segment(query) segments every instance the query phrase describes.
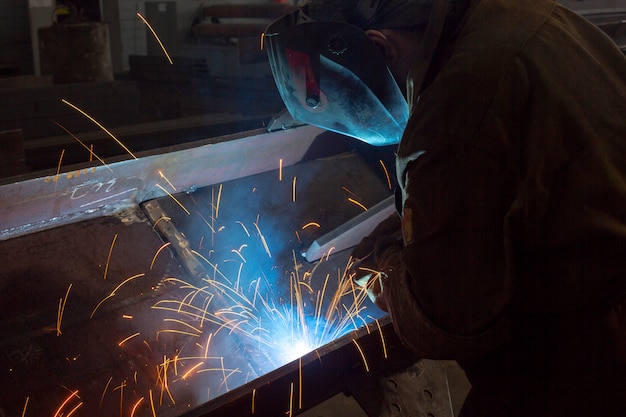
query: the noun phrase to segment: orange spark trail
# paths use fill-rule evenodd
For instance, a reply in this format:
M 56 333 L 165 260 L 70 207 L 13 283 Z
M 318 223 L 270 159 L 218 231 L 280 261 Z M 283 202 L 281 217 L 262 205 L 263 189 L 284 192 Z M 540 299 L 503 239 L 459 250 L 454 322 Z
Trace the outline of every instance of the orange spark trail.
M 115 234 L 110 247 L 108 254 L 107 260 L 105 266 L 104 274 L 103 279 L 106 280 L 109 266 L 109 264 L 113 248 L 115 244 L 118 234 Z
M 181 378 L 184 380 L 194 371 L 199 367 L 203 365 L 204 363 L 205 362 L 200 362 L 187 371 Z
M 105 162 L 105 161 L 93 152 L 93 146 L 92 144 L 90 148 L 85 144 L 76 136 L 74 134 L 59 123 L 54 120 L 50 120 L 54 123 L 68 134 L 73 138 L 82 146 L 90 152 L 90 157 L 89 162 L 91 162 L 94 155 L 110 172 L 114 172 L 113 171 Z
M 360 207 L 365 211 L 367 211 L 367 207 L 365 207 L 365 206 L 354 199 L 352 198 L 348 198 L 348 201 L 351 202 L 356 205 Z
M 122 147 L 134 160 L 138 158 L 118 139 L 108 130 L 101 124 L 96 120 L 84 111 L 75 105 L 64 99 L 61 99 L 62 102 L 76 110 L 95 124 L 111 137 L 111 138 L 115 140 L 118 145 Z
M 109 386 L 112 381 L 113 377 L 111 376 L 108 381 L 105 387 L 101 396 L 100 403 L 99 401 L 98 414 L 99 414 L 106 392 L 107 391 Z
M 99 302 L 97 306 L 95 307 L 90 316 L 90 320 L 94 315 L 98 308 L 108 299 L 114 296 L 117 290 L 127 283 L 128 282 L 134 279 L 145 276 L 145 273 L 140 273 L 128 278 L 125 280 L 114 289 L 109 295 Z
M 29 397 L 27 397 L 25 401 L 24 408 L 23 407 L 22 417 L 24 417 L 26 413 L 27 405 L 28 407 Z
M 375 319 L 381 338 L 382 345 L 383 349 L 384 357 L 386 360 L 388 357 L 384 336 L 378 319 Z
M 173 63 L 166 49 L 157 34 L 152 27 L 142 15 L 138 12 L 136 14 L 143 22 L 149 29 L 159 44 L 170 64 L 174 64 Z
M 80 402 L 77 406 L 72 409 L 65 417 L 69 417 L 73 414 L 74 414 L 75 411 L 83 405 L 83 402 Z
M 61 330 L 61 326 L 62 318 L 64 313 L 65 307 L 70 290 L 71 290 L 72 284 L 70 283 L 67 290 L 66 294 L 64 298 L 59 300 L 59 305 L 57 321 L 57 336 L 61 335 L 62 334 Z
M 171 242 L 167 242 L 160 247 L 155 254 L 151 262 L 149 269 L 152 270 L 154 265 L 155 261 L 159 254 L 163 249 L 171 244 Z M 161 220 L 162 218 L 158 219 Z
M 176 187 L 172 184 L 166 176 L 159 170 L 158 172 L 161 178 L 165 180 L 171 188 L 175 191 L 177 191 Z
M 171 198 L 189 215 L 191 214 L 182 204 L 180 201 L 167 190 L 164 187 L 157 183 L 156 186 L 162 190 Z
M 306 224 L 302 227 L 303 230 L 309 227 L 315 227 L 319 228 L 320 226 L 320 224 L 316 222 L 310 222 Z
M 129 336 L 118 343 L 118 346 L 122 346 L 125 342 L 139 335 L 140 333 L 138 332 L 134 334 Z
M 68 396 L 65 400 L 57 410 L 54 415 L 54 417 L 57 417 L 65 405 L 75 396 L 78 398 L 79 398 L 77 394 L 80 391 L 76 390 Z
M 151 406 L 152 413 L 153 417 L 156 417 L 156 413 L 154 405 L 153 398 L 152 390 L 149 390 L 149 394 Z
M 279 181 L 282 181 L 283 167 L 283 158 L 279 159 Z
M 295 202 L 296 202 L 296 185 L 297 177 L 294 176 L 293 178 L 292 189 L 292 201 Z
M 260 50 L 263 51 L 264 47 L 264 41 L 265 33 L 261 33 L 260 40 Z
M 217 201 L 215 209 L 215 218 L 216 220 L 219 216 L 219 210 L 221 198 L 222 188 L 222 184 L 220 184 L 218 192 Z
M 59 175 L 62 162 L 63 157 L 65 152 L 65 149 L 63 149 L 60 155 L 59 161 L 58 163 L 56 175 L 58 176 Z
M 141 403 L 144 399 L 146 397 L 141 397 L 135 404 L 131 412 L 130 417 L 134 417 L 136 410 Z
M 291 417 L 292 417 L 293 409 L 293 394 L 294 384 L 292 381 L 290 384 L 290 399 L 288 416 Z
M 391 179 L 390 178 L 389 173 L 383 161 L 381 160 L 379 160 L 380 163 L 383 169 L 387 180 L 389 190 L 390 189 L 392 189 Z
M 357 348 L 360 353 L 363 360 L 364 365 L 367 373 L 368 371 L 369 373 L 369 367 L 366 360 L 365 356 L 361 348 L 354 338 L 352 340 L 353 342 Z

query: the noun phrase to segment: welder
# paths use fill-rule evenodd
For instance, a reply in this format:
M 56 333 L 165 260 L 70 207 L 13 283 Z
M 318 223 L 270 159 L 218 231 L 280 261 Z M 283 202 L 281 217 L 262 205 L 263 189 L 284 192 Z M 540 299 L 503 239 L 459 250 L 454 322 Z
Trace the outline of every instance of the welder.
M 353 250 L 356 280 L 366 280 L 378 306 L 388 311 L 402 341 L 423 358 L 457 360 L 473 386 L 462 408 L 461 416 L 587 416 L 626 417 L 626 314 L 623 305 L 626 288 L 626 58 L 612 39 L 584 18 L 551 0 L 306 0 L 297 11 L 273 23 L 265 33 L 272 71 L 285 104 L 295 118 L 378 145 L 397 144 L 397 214 L 389 218 Z

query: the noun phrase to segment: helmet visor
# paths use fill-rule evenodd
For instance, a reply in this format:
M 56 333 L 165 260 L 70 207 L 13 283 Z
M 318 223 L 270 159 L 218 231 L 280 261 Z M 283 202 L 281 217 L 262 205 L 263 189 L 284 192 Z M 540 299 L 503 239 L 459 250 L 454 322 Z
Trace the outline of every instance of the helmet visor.
M 373 145 L 391 145 L 399 142 L 408 119 L 408 105 L 389 70 L 384 63 L 384 57 L 362 30 L 355 26 L 341 22 L 307 22 L 295 24 L 297 12 L 280 19 L 269 26 L 265 34 L 265 41 L 272 73 L 282 99 L 294 119 L 359 139 Z

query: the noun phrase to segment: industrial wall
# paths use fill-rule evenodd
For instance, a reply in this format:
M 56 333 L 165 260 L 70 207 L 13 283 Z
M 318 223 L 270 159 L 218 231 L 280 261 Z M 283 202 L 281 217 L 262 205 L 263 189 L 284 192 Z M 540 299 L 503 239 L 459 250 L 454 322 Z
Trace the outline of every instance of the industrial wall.
M 100 0 L 101 16 L 103 21 L 108 23 L 111 48 L 111 56 L 114 72 L 119 73 L 129 70 L 128 57 L 132 55 L 143 55 L 157 53 L 156 45 L 143 22 L 137 17 L 137 13 L 144 15 L 155 27 L 164 44 L 172 54 L 196 58 L 209 58 L 216 61 L 216 72 L 233 73 L 228 56 L 223 53 L 196 47 L 197 42 L 189 36 L 192 25 L 198 18 L 200 9 L 206 5 L 229 4 L 297 3 L 297 0 L 169 0 L 165 1 L 145 0 Z M 42 27 L 49 26 L 54 19 L 54 10 L 57 4 L 61 4 L 62 0 L 1 0 L 0 8 L 0 74 L 33 74 L 40 75 L 40 61 L 38 50 L 37 30 Z M 564 5 L 579 10 L 598 10 L 621 7 L 626 9 L 626 2 L 622 0 L 560 0 Z M 258 70 L 250 67 L 248 73 L 243 69 L 242 76 L 254 75 Z M 242 69 L 235 67 L 235 74 Z

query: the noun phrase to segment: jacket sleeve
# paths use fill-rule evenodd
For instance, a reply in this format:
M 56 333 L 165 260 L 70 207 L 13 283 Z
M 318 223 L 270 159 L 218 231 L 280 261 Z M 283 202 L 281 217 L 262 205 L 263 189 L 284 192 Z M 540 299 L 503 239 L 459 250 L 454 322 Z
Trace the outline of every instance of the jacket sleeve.
M 500 164 L 473 147 L 461 143 L 452 149 L 437 149 L 425 152 L 409 165 L 405 174 L 405 198 L 403 210 L 404 248 L 387 251 L 379 263 L 390 265 L 399 263 L 400 269 L 385 283 L 384 296 L 397 332 L 406 344 L 422 357 L 434 359 L 461 359 L 475 357 L 507 341 L 508 337 L 506 311 L 512 289 L 506 269 L 504 235 L 504 219 L 510 202 L 506 188 L 510 186 Z

